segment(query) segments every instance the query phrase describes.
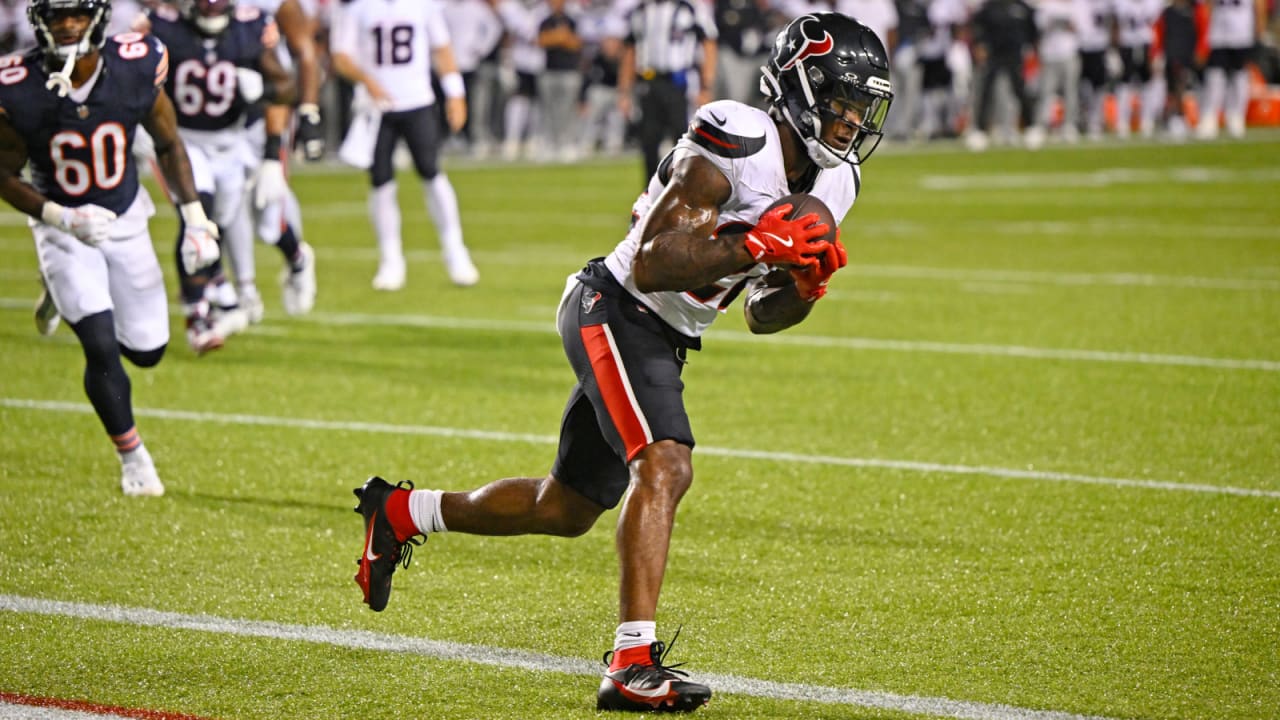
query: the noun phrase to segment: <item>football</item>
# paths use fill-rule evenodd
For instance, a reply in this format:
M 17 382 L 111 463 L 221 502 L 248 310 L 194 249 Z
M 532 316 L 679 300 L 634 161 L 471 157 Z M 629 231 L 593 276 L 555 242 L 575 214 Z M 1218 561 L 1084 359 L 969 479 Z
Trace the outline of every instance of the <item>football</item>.
M 829 242 L 836 242 L 838 225 L 831 211 L 818 197 L 805 193 L 797 193 L 782 197 L 769 206 L 770 210 L 784 204 L 793 204 L 793 209 L 786 217 L 790 220 L 812 213 L 818 215 L 820 222 L 826 224 L 829 228 L 829 232 L 820 239 Z

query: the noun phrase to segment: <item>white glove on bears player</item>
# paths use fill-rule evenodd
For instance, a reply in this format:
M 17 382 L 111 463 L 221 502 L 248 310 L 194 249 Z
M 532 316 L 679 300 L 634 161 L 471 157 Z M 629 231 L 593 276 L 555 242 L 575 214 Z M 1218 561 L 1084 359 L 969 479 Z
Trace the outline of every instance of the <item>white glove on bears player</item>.
M 190 275 L 201 269 L 210 265 L 219 259 L 220 253 L 218 243 L 219 231 L 217 225 L 208 219 L 199 200 L 182 204 L 179 209 L 185 226 L 180 247 L 180 254 L 185 272 Z
M 250 181 L 250 186 L 253 192 L 253 199 L 255 208 L 260 210 L 283 199 L 287 191 L 287 185 L 281 160 L 267 158 L 263 160 Z
M 259 72 L 249 68 L 237 67 L 235 71 L 238 92 L 244 101 L 251 104 L 261 99 L 265 91 L 264 78 Z
M 74 207 L 65 207 L 53 201 L 47 201 L 42 205 L 41 218 L 45 224 L 56 227 L 74 236 L 85 244 L 94 247 L 109 239 L 111 223 L 117 218 L 116 214 L 100 206 L 90 204 Z

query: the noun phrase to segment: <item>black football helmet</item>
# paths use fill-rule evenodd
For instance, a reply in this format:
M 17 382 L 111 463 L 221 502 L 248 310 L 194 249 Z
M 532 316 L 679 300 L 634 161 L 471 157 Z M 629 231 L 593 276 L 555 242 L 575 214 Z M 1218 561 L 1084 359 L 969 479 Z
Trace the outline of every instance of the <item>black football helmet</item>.
M 82 56 L 103 45 L 111 13 L 111 0 L 31 0 L 27 10 L 28 19 L 34 30 L 38 45 L 45 58 L 45 62 L 51 66 L 60 65 L 71 55 Z M 90 24 L 80 41 L 74 45 L 60 46 L 54 38 L 51 27 L 55 13 L 64 12 L 80 12 L 90 16 Z
M 871 29 L 846 15 L 832 12 L 805 14 L 794 19 L 778 33 L 768 61 L 762 68 L 761 88 L 775 117 L 788 123 L 802 139 L 812 160 L 822 168 L 831 169 L 844 163 L 857 164 L 867 160 L 879 143 L 893 95 L 889 74 L 889 60 L 883 44 Z M 835 147 L 823 139 L 823 126 L 829 122 L 842 122 L 853 128 L 853 137 L 846 147 Z
M 181 15 L 197 29 L 201 34 L 211 37 L 221 34 L 229 25 L 236 4 L 235 0 L 178 0 L 176 5 Z

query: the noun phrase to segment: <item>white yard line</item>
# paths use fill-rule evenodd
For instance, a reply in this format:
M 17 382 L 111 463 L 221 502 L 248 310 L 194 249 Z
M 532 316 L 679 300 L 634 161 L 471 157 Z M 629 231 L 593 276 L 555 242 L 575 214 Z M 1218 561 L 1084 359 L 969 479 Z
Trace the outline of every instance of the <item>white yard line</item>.
M 980 344 L 851 337 L 812 336 L 793 333 L 774 335 L 755 335 L 748 332 L 713 329 L 706 336 L 709 342 L 723 342 L 845 349 L 849 350 L 984 356 L 1165 366 L 1198 367 L 1226 370 L 1253 370 L 1267 372 L 1280 372 L 1280 361 L 1244 358 L 1220 358 L 1171 354 L 1047 348 L 1011 345 Z M 546 334 L 556 332 L 549 312 L 547 322 L 519 321 L 406 314 L 384 314 L 314 312 L 295 321 L 337 326 L 399 326 Z M 0 298 L 0 308 L 30 311 L 35 299 Z
M 1028 469 L 976 466 L 875 458 L 864 458 L 805 454 L 718 447 L 699 444 L 696 454 L 764 461 L 880 469 L 912 473 L 994 477 L 1003 479 L 1085 484 L 1114 487 L 1268 498 L 1280 498 L 1280 491 L 1204 484 L 1098 476 Z M 134 408 L 135 415 L 166 420 L 275 427 L 340 432 L 363 432 L 398 435 L 425 436 L 498 442 L 554 445 L 558 442 L 556 436 L 451 427 L 305 419 L 244 414 L 229 414 L 153 408 Z M 0 407 L 29 410 L 90 414 L 94 411 L 89 404 L 16 398 L 0 398 Z
M 826 337 L 790 333 L 774 335 L 754 335 L 749 332 L 713 329 L 706 334 L 708 342 L 725 342 L 880 351 L 930 353 L 1153 365 L 1199 367 L 1232 370 L 1255 370 L 1280 373 L 1280 360 L 1218 358 L 1167 354 L 1045 348 L 1004 345 L 958 343 L 849 337 Z M 316 312 L 299 319 L 308 322 L 335 325 L 368 325 L 401 326 L 512 332 L 549 333 L 555 332 L 552 320 L 537 322 L 395 314 L 328 313 Z
M 579 659 L 511 649 L 365 631 L 167 612 L 150 609 L 60 601 L 0 594 L 0 610 L 28 614 L 65 617 L 139 626 L 308 643 L 367 651 L 405 653 L 441 660 L 528 671 L 597 677 L 603 670 L 600 664 Z M 1106 720 L 1097 716 L 942 698 L 773 681 L 736 676 L 699 673 L 697 677 L 718 692 L 767 698 L 875 708 L 926 715 L 975 720 Z

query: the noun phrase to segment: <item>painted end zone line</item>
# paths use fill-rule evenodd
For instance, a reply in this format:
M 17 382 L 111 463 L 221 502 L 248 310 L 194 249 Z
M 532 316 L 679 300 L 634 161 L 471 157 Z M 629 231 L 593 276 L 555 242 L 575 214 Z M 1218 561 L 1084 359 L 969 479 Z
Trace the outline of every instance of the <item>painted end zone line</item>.
M 162 628 L 312 643 L 360 650 L 407 653 L 438 659 L 530 671 L 599 677 L 603 668 L 597 663 L 525 651 L 363 631 L 177 613 L 146 609 L 59 601 L 0 594 L 0 610 Z M 1108 720 L 1103 717 L 948 699 L 792 683 L 786 683 L 724 675 L 701 675 L 716 691 L 757 697 L 866 707 L 967 720 Z
M 1076 483 L 1115 487 L 1220 494 L 1249 497 L 1280 498 L 1280 491 L 1204 484 L 1080 475 L 1068 473 L 982 466 L 971 466 L 873 458 L 854 458 L 729 448 L 699 445 L 695 452 L 699 454 L 745 459 L 865 468 L 874 468 L 931 474 L 988 476 L 1009 479 Z M 357 431 L 385 434 L 426 436 L 551 445 L 559 442 L 555 436 L 443 427 L 315 420 L 240 414 L 221 414 L 179 410 L 134 408 L 135 415 L 170 420 L 282 427 L 316 430 Z M 86 404 L 13 398 L 0 398 L 0 407 L 86 414 L 93 413 L 92 407 Z

